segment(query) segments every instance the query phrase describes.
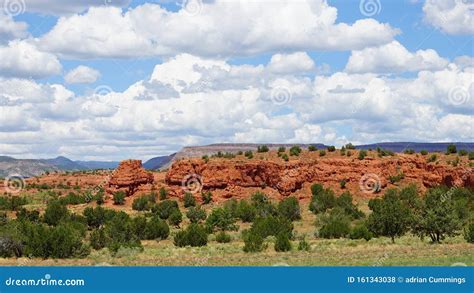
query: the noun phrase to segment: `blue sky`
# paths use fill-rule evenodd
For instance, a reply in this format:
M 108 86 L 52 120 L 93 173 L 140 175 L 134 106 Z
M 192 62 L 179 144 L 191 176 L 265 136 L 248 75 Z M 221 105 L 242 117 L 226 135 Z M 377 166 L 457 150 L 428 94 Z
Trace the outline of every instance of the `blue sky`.
M 423 1 L 419 0 L 303 1 L 209 1 L 193 0 L 167 1 L 89 0 L 72 4 L 57 0 L 1 0 L 0 25 L 0 58 L 7 60 L 1 65 L 0 108 L 0 153 L 17 157 L 44 157 L 62 155 L 78 159 L 97 159 L 114 160 L 129 157 L 148 158 L 173 152 L 186 145 L 226 142 L 278 142 L 342 144 L 347 142 L 368 143 L 383 141 L 473 141 L 473 103 L 474 3 L 458 0 Z

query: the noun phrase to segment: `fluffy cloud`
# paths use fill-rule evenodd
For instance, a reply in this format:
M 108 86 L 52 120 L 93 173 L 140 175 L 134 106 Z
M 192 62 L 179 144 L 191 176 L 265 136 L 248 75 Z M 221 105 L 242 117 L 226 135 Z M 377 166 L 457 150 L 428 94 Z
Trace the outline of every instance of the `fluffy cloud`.
M 270 71 L 276 73 L 286 73 L 305 72 L 313 70 L 315 68 L 315 64 L 313 60 L 308 56 L 306 52 L 298 52 L 291 54 L 277 54 L 273 55 L 268 66 Z
M 474 2 L 467 0 L 438 0 L 436 1 L 426 1 L 424 4 L 423 9 L 425 21 L 446 33 L 458 35 L 463 34 L 474 34 L 474 15 L 471 10 L 474 9 Z
M 62 67 L 58 59 L 52 54 L 40 51 L 36 47 L 36 46 L 27 41 L 10 41 L 7 46 L 0 46 L 0 72 L 0 76 L 13 77 L 36 78 L 41 78 L 61 73 Z
M 392 73 L 408 71 L 435 70 L 443 68 L 448 64 L 447 60 L 440 57 L 435 50 L 430 49 L 424 50 L 419 50 L 414 53 L 409 52 L 406 48 L 397 41 L 394 41 L 390 43 L 379 47 L 366 48 L 359 51 L 353 51 L 349 59 L 345 70 L 352 73 L 363 73 L 367 72 L 380 73 Z
M 60 18 L 55 27 L 39 40 L 41 47 L 66 57 L 87 58 L 153 56 L 170 56 L 180 53 L 188 53 L 201 56 L 230 56 L 254 54 L 276 50 L 344 50 L 357 49 L 384 44 L 391 41 L 398 31 L 387 24 L 383 24 L 371 19 L 359 20 L 352 24 L 336 23 L 337 9 L 328 5 L 326 1 L 277 1 L 270 4 L 263 1 L 230 1 L 218 0 L 210 3 L 204 2 L 198 14 L 192 15 L 184 8 L 176 12 L 169 11 L 155 4 L 145 4 L 124 12 L 120 9 L 111 7 L 94 7 L 84 14 Z
M 0 45 L 6 43 L 11 40 L 28 36 L 27 28 L 28 28 L 27 24 L 23 22 L 15 22 L 12 17 L 4 14 L 0 10 Z
M 157 65 L 149 79 L 137 82 L 122 92 L 96 93 L 78 96 L 59 85 L 40 85 L 33 81 L 15 80 L 1 80 L 0 85 L 1 118 L 0 140 L 8 143 L 0 144 L 0 153 L 13 154 L 12 145 L 32 156 L 47 154 L 60 154 L 89 159 L 121 159 L 126 156 L 146 159 L 152 156 L 170 153 L 183 146 L 219 142 L 318 142 L 337 144 L 346 142 L 365 143 L 384 140 L 404 140 L 411 138 L 422 141 L 473 140 L 473 67 L 450 64 L 441 70 L 423 71 L 413 78 L 395 78 L 368 73 L 356 74 L 341 72 L 326 76 L 315 76 L 313 80 L 307 76 L 285 73 L 278 74 L 270 70 L 272 63 L 264 65 L 232 65 L 221 59 L 208 59 L 182 54 Z M 275 88 L 284 92 L 283 100 L 274 99 Z
M 97 81 L 100 77 L 100 72 L 92 68 L 86 66 L 80 65 L 67 73 L 64 78 L 67 83 L 72 84 L 76 84 L 93 83 Z

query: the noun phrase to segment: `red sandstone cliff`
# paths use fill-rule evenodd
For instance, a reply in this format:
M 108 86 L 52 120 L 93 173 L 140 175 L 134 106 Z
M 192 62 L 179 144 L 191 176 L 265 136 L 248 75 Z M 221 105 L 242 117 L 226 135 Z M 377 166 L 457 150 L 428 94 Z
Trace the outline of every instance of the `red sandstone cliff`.
M 131 196 L 137 191 L 140 186 L 149 184 L 153 184 L 153 174 L 146 171 L 142 166 L 141 160 L 127 160 L 121 162 L 118 168 L 113 172 L 108 181 L 106 187 L 106 193 L 112 194 L 119 191 L 123 191 L 127 196 Z

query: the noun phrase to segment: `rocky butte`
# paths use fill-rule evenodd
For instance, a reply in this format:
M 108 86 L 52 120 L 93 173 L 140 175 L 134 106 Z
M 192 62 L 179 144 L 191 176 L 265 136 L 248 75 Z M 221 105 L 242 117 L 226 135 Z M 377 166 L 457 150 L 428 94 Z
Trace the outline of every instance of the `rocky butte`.
M 258 159 L 251 160 L 241 159 L 212 159 L 208 161 L 198 158 L 184 159 L 174 162 L 168 171 L 165 180 L 171 191 L 178 196 L 182 196 L 183 180 L 191 174 L 195 174 L 201 178 L 203 190 L 219 191 L 219 196 L 225 198 L 246 196 L 245 191 L 254 188 L 265 188 L 270 194 L 273 190 L 279 197 L 287 196 L 304 188 L 308 189 L 311 184 L 317 182 L 337 190 L 342 189 L 339 182 L 346 181 L 344 189 L 352 192 L 357 195 L 366 197 L 377 196 L 369 183 L 363 181 L 364 176 L 380 187 L 380 195 L 384 189 L 399 184 L 389 180 L 395 176 L 403 173 L 402 184 L 416 183 L 422 192 L 435 185 L 474 187 L 474 177 L 473 168 L 468 166 L 454 166 L 446 164 L 428 163 L 425 156 L 397 154 L 392 157 L 359 159 L 354 157 L 309 157 L 302 159 L 293 159 L 287 162 L 280 159 L 276 160 Z M 309 192 L 298 194 L 299 198 L 311 197 Z M 364 188 L 369 189 L 364 192 Z
M 126 196 L 130 196 L 137 192 L 141 186 L 145 186 L 149 184 L 153 184 L 154 180 L 152 173 L 147 171 L 143 168 L 141 160 L 127 160 L 120 162 L 118 167 L 111 175 L 108 181 L 105 189 L 107 193 L 112 194 L 120 191 L 124 192 Z

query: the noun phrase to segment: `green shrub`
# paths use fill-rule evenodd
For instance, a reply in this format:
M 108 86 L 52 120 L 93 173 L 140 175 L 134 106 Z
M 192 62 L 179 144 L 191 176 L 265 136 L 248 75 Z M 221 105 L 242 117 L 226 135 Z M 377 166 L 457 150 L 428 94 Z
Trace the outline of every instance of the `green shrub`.
M 363 160 L 367 155 L 367 151 L 365 150 L 360 150 L 359 153 L 358 158 L 359 160 Z
M 206 164 L 207 163 L 209 162 L 209 156 L 207 155 L 203 155 L 202 158 Z
M 137 216 L 132 219 L 132 229 L 134 234 L 138 239 L 143 240 L 141 239 L 146 239 L 146 235 L 147 221 L 146 217 L 142 216 Z
M 257 217 L 264 217 L 272 215 L 274 216 L 278 214 L 278 212 L 276 208 L 268 198 L 267 195 L 261 192 L 257 192 L 253 194 L 252 193 L 251 200 L 252 204 L 255 208 Z
M 187 218 L 192 222 L 190 223 L 198 223 L 205 220 L 207 215 L 206 214 L 205 210 L 203 209 L 199 206 L 195 207 L 190 207 L 187 212 L 186 214 Z
M 100 206 L 95 207 L 97 208 L 88 207 L 84 209 L 83 214 L 87 221 L 87 225 L 91 228 L 97 228 L 101 226 L 105 223 L 106 219 L 106 210 Z
M 150 210 L 156 200 L 155 199 L 155 195 L 153 194 L 149 195 L 145 195 L 134 199 L 132 205 L 132 209 L 135 210 L 139 211 Z
M 269 217 L 259 218 L 255 219 L 251 227 L 252 233 L 256 233 L 264 238 L 271 236 L 276 236 L 279 234 L 284 233 L 291 237 L 293 229 L 293 225 L 291 221 L 285 218 L 280 217 L 268 216 Z
M 61 204 L 66 205 L 74 205 L 83 204 L 87 202 L 86 197 L 81 195 L 79 195 L 73 192 L 69 192 L 67 195 L 58 199 Z
M 332 152 L 336 151 L 336 147 L 334 146 L 328 146 L 327 148 L 328 152 Z
M 257 152 L 260 153 L 268 152 L 269 150 L 268 146 L 264 145 L 259 146 L 257 148 Z
M 351 150 L 355 149 L 355 146 L 351 143 L 349 143 L 345 145 L 345 148 L 349 150 Z
M 220 243 L 227 243 L 231 242 L 231 236 L 223 231 L 220 231 L 220 232 L 216 234 L 216 241 Z
M 246 151 L 244 154 L 244 156 L 248 158 L 248 159 L 252 159 L 253 158 L 253 154 L 252 151 L 248 150 L 250 151 Z
M 102 248 L 106 247 L 107 243 L 107 238 L 105 232 L 106 231 L 102 228 L 100 228 L 92 231 L 90 237 L 90 245 L 93 249 L 98 250 L 102 249 Z
M 182 221 L 182 214 L 180 210 L 178 209 L 172 212 L 168 219 L 169 224 L 174 226 L 179 227 L 179 226 Z
M 317 147 L 313 145 L 311 145 L 308 147 L 308 151 L 313 152 L 317 150 Z
M 84 237 L 84 231 L 74 224 L 63 222 L 53 227 L 49 227 L 43 224 L 36 224 L 29 222 L 23 222 L 23 228 L 22 228 L 25 239 L 25 247 L 24 254 L 32 257 L 51 258 L 60 258 L 83 257 L 87 256 L 90 252 L 90 249 L 81 242 Z
M 335 206 L 336 198 L 333 191 L 330 189 L 322 189 L 320 190 L 318 186 L 315 186 L 313 194 L 310 202 L 309 209 L 315 214 L 323 212 Z
M 464 237 L 468 243 L 474 243 L 474 222 L 472 223 L 470 223 L 464 230 Z
M 435 162 L 436 162 L 437 158 L 437 155 L 436 154 L 432 154 L 427 160 L 428 163 Z
M 5 197 L 4 196 L 0 196 L 0 209 L 3 210 L 15 211 L 17 210 L 28 203 L 26 197 L 13 196 L 9 196 Z
M 405 178 L 405 176 L 403 172 L 398 173 L 397 175 L 389 176 L 389 181 L 393 184 L 398 182 Z
M 345 180 L 347 179 L 342 179 L 339 183 L 341 189 L 345 189 L 347 181 Z
M 222 208 L 214 208 L 206 220 L 206 225 L 209 231 L 217 231 L 215 230 L 225 231 L 238 230 L 238 226 L 235 224 L 236 220 L 232 214 L 228 209 Z
M 252 222 L 255 218 L 257 213 L 255 207 L 247 201 L 243 199 L 238 202 L 235 216 L 239 218 L 244 222 Z
M 203 192 L 201 193 L 201 197 L 203 204 L 208 204 L 212 202 L 212 195 L 211 191 L 206 191 L 208 192 Z
M 405 149 L 404 152 L 404 154 L 413 154 L 416 152 L 412 149 Z
M 291 157 L 292 156 L 299 156 L 299 155 L 301 152 L 302 151 L 300 147 L 298 146 L 292 146 L 289 151 Z
M 106 237 L 111 240 L 107 242 L 107 246 L 114 255 L 121 247 L 130 248 L 136 247 L 141 249 L 143 248 L 140 242 L 140 240 L 135 233 L 134 225 L 128 214 L 122 211 L 113 214 L 112 219 L 106 223 L 105 227 Z
M 319 152 L 319 156 L 322 157 L 326 155 L 326 151 L 324 150 L 320 150 Z
M 194 247 L 207 245 L 208 237 L 207 231 L 203 226 L 198 224 L 192 223 L 184 230 L 177 233 L 174 238 L 174 245 L 180 247 L 190 246 Z
M 298 250 L 301 251 L 309 251 L 311 250 L 311 246 L 310 245 L 306 240 L 304 237 L 303 239 L 299 241 L 298 246 Z
M 278 211 L 279 215 L 286 218 L 290 220 L 290 221 L 299 220 L 301 219 L 301 214 L 300 209 L 299 202 L 296 198 L 292 196 L 284 199 L 279 202 L 278 207 Z
M 287 154 L 286 153 L 282 155 L 281 158 L 285 161 L 289 161 L 289 158 Z
M 184 207 L 187 208 L 192 206 L 196 206 L 196 200 L 192 193 L 188 192 L 186 192 L 183 199 L 184 201 Z
M 462 149 L 458 151 L 459 156 L 466 156 L 468 153 L 466 150 Z
M 35 210 L 30 211 L 24 208 L 20 208 L 16 213 L 17 220 L 22 221 L 39 222 L 40 220 L 40 216 L 39 211 Z M 2 221 L 1 222 L 0 220 L 0 226 Z M 6 213 L 5 216 L 6 218 Z
M 364 239 L 367 241 L 369 241 L 373 236 L 371 232 L 370 232 L 365 224 L 360 224 L 351 229 L 349 236 L 350 239 Z
M 278 153 L 282 153 L 286 151 L 286 148 L 283 146 L 282 146 L 278 148 Z
M 343 210 L 339 208 L 334 208 L 328 215 L 326 214 L 322 215 L 321 219 L 322 225 L 318 233 L 319 237 L 326 238 L 339 238 L 347 236 L 350 232 L 350 222 L 349 218 L 345 214 Z
M 168 219 L 173 212 L 177 210 L 179 211 L 178 203 L 176 201 L 172 200 L 164 200 L 152 207 L 152 213 L 157 215 L 162 219 Z
M 473 152 L 469 152 L 468 156 L 469 160 L 474 160 L 474 150 Z
M 166 189 L 164 188 L 166 187 L 161 187 L 159 190 L 159 200 L 162 201 L 167 199 L 168 193 Z
M 425 150 L 421 150 L 420 153 L 420 154 L 424 156 L 428 154 L 429 153 Z
M 263 246 L 264 239 L 263 237 L 256 233 L 251 231 L 244 231 L 243 236 L 244 242 L 245 244 L 243 250 L 245 252 L 260 252 L 264 250 L 264 244 Z
M 284 233 L 281 233 L 276 236 L 276 239 L 274 247 L 275 251 L 279 252 L 283 252 L 290 251 L 291 249 L 291 245 L 288 234 Z
M 48 202 L 45 212 L 43 216 L 43 221 L 49 225 L 58 225 L 60 221 L 69 219 L 70 214 L 66 206 L 62 205 L 59 201 L 55 200 Z
M 359 210 L 356 205 L 353 204 L 352 194 L 351 196 L 350 192 L 346 191 L 336 198 L 334 206 L 342 209 L 346 215 L 347 215 L 352 219 L 358 219 L 364 217 L 364 213 Z
M 368 218 L 368 223 L 367 223 L 369 230 L 378 236 L 386 236 L 391 238 L 392 242 L 394 242 L 396 237 L 402 236 L 409 230 L 411 222 L 412 216 L 410 209 L 401 199 L 397 189 L 390 189 L 385 192 L 382 198 L 377 198 L 369 200 L 369 207 L 372 211 Z
M 457 153 L 457 149 L 455 145 L 453 144 L 449 144 L 451 145 L 448 145 L 447 149 L 446 154 L 453 154 Z
M 113 199 L 114 205 L 124 205 L 125 201 L 125 193 L 121 191 L 117 192 L 116 191 L 113 195 Z
M 157 216 L 153 216 L 151 220 L 146 223 L 145 234 L 145 239 L 150 240 L 163 240 L 167 238 L 168 238 L 170 231 L 168 224 Z

